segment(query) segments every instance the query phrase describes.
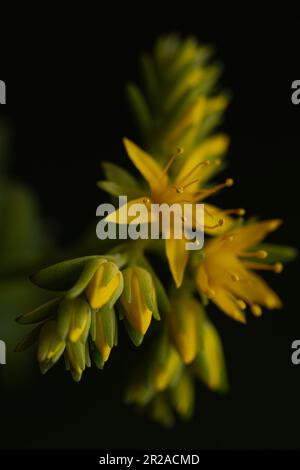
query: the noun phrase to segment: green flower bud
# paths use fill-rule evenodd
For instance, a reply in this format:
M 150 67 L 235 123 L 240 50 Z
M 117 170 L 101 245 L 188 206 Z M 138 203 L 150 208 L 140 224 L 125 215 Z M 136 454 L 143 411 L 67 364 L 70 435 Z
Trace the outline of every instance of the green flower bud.
M 191 363 L 194 359 L 197 353 L 199 346 L 201 343 L 201 321 L 203 324 L 203 318 L 201 319 L 202 310 L 200 304 L 192 298 L 188 296 L 182 296 L 174 299 L 171 303 L 171 309 L 169 317 L 170 328 L 173 342 L 184 363 Z
M 123 271 L 124 283 L 124 290 L 121 297 L 121 304 L 126 318 L 130 325 L 142 335 L 144 335 L 149 327 L 153 315 L 158 316 L 157 308 L 155 287 L 150 273 L 143 268 L 135 266 L 126 269 Z
M 57 331 L 57 326 L 56 321 L 52 320 L 45 323 L 40 330 L 37 355 L 41 370 L 44 374 L 46 372 L 56 363 L 63 353 L 65 349 L 65 342 L 58 336 Z
M 92 308 L 98 310 L 105 306 L 112 308 L 114 304 L 121 294 L 123 289 L 123 278 L 121 273 L 118 268 L 113 262 L 107 261 L 100 264 L 86 288 L 86 295 Z
M 195 397 L 195 389 L 192 377 L 188 372 L 184 370 L 175 386 L 170 388 L 170 396 L 173 406 L 179 415 L 184 419 L 189 419 L 193 413 Z
M 58 308 L 57 321 L 57 331 L 60 337 L 64 340 L 73 343 L 80 341 L 86 342 L 91 322 L 91 313 L 89 305 L 83 298 L 76 298 L 74 299 L 66 299 L 62 300 Z
M 104 310 L 100 310 L 95 313 L 95 328 L 94 339 L 95 345 L 101 355 L 103 362 L 106 362 L 108 359 L 112 348 L 117 342 L 117 324 L 116 317 L 114 309 L 109 310 L 105 308 Z

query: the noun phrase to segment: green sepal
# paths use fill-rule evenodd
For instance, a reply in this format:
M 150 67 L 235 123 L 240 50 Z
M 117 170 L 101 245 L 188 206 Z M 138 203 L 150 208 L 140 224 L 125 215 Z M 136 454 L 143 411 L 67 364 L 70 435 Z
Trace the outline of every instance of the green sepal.
M 104 335 L 108 345 L 111 349 L 114 346 L 116 329 L 116 318 L 114 309 L 109 310 L 105 309 L 100 309 L 96 314 L 96 315 L 100 315 L 101 317 L 103 328 Z
M 16 346 L 14 350 L 14 352 L 22 352 L 27 349 L 34 345 L 34 344 L 38 342 L 40 331 L 43 325 L 41 324 L 32 330 L 19 341 Z
M 70 372 L 72 377 L 74 381 L 78 383 L 78 381 L 79 383 L 82 377 L 82 372 L 75 371 L 72 367 L 70 370 Z
M 154 286 L 154 285 L 151 274 L 146 270 L 145 269 L 138 266 L 134 267 L 135 272 L 138 277 L 139 283 L 147 308 L 153 313 L 156 307 L 155 305 Z
M 97 368 L 101 370 L 104 368 L 104 362 L 101 354 L 98 350 L 94 345 L 92 345 L 91 350 L 91 355 L 94 362 Z
M 152 268 L 152 267 L 146 258 L 142 257 L 140 260 L 140 265 L 148 270 L 152 277 L 156 292 L 157 304 L 158 310 L 153 312 L 153 315 L 156 320 L 161 320 L 159 313 L 165 314 L 170 311 L 170 304 L 168 296 L 165 290 L 163 285 L 158 277 Z
M 126 319 L 124 319 L 124 323 L 126 331 L 127 331 L 128 335 L 135 346 L 138 347 L 142 344 L 144 337 L 141 333 L 134 329 Z
M 104 191 L 113 196 L 117 197 L 125 195 L 130 199 L 133 199 L 141 197 L 145 194 L 145 191 L 141 188 L 135 187 L 131 185 L 132 186 L 127 186 L 124 184 L 119 184 L 113 181 L 98 181 L 97 186 Z
M 122 271 L 123 278 L 124 282 L 124 288 L 123 293 L 127 302 L 130 303 L 131 303 L 132 295 L 131 287 L 132 281 L 133 270 L 131 267 Z
M 55 298 L 27 313 L 23 314 L 16 318 L 16 321 L 21 324 L 32 324 L 40 322 L 50 318 L 51 317 L 56 314 L 59 303 L 62 298 Z
M 37 272 L 30 277 L 31 281 L 38 286 L 44 289 L 56 291 L 66 291 L 72 288 L 77 281 L 83 270 L 86 264 L 90 261 L 98 259 L 102 257 L 96 256 L 88 256 L 86 257 L 78 258 L 67 261 L 61 262 L 41 270 Z
M 91 310 L 91 318 L 90 331 L 90 335 L 92 340 L 95 341 L 96 337 L 96 312 L 95 310 Z
M 85 343 L 80 341 L 76 342 L 78 343 L 73 343 L 67 342 L 66 347 L 67 354 L 72 367 L 70 368 L 75 370 L 79 367 L 82 370 L 86 369 L 85 368 Z
M 91 361 L 89 347 L 89 343 L 90 342 L 86 341 L 85 346 L 85 363 L 86 367 L 90 368 L 91 366 Z
M 66 293 L 66 297 L 72 299 L 76 297 L 82 293 L 86 288 L 96 272 L 101 264 L 105 263 L 107 259 L 98 257 L 98 258 L 92 260 L 88 262 L 85 265 L 77 281 L 73 287 Z
M 58 308 L 57 319 L 57 332 L 61 339 L 66 340 L 70 332 L 71 325 L 74 327 L 74 321 L 79 328 L 85 321 L 87 315 L 88 317 L 88 321 L 86 326 L 79 340 L 85 342 L 89 333 L 91 317 L 89 304 L 82 298 L 77 298 L 73 299 L 65 298 L 60 303 Z

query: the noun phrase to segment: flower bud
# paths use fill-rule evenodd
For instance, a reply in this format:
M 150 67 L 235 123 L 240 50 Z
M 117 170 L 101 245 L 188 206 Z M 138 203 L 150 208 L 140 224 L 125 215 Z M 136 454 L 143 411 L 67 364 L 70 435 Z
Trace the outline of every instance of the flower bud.
M 45 323 L 40 330 L 37 355 L 40 366 L 42 373 L 45 373 L 56 363 L 63 353 L 65 348 L 65 342 L 58 336 L 57 331 L 57 326 L 56 321 L 50 320 Z
M 57 323 L 57 329 L 58 335 L 64 340 L 75 344 L 78 340 L 85 342 L 87 338 L 91 321 L 91 312 L 88 304 L 83 298 L 77 298 L 73 299 L 66 299 L 62 300 L 58 308 Z
M 160 361 L 156 361 L 153 366 L 153 374 L 154 386 L 157 391 L 162 391 L 169 387 L 176 379 L 182 367 L 182 363 L 178 354 L 176 350 L 170 345 L 164 357 Z
M 100 265 L 90 281 L 86 289 L 86 295 L 91 306 L 94 310 L 98 310 L 104 306 L 112 307 L 121 294 L 123 287 L 123 278 L 121 273 L 118 268 L 114 263 L 105 261 Z
M 126 269 L 123 273 L 124 281 L 124 290 L 121 297 L 121 304 L 123 308 L 125 317 L 133 328 L 143 335 L 145 334 L 151 322 L 152 315 L 157 316 L 157 309 L 155 287 L 151 276 L 149 272 L 142 268 L 135 266 Z
M 103 362 L 105 362 L 108 360 L 112 347 L 116 344 L 117 340 L 117 325 L 115 313 L 113 309 L 111 310 L 104 309 L 103 311 L 99 311 L 95 312 L 95 335 L 94 340 L 96 347 L 101 355 Z
M 169 317 L 172 339 L 174 344 L 184 363 L 188 364 L 193 361 L 197 353 L 199 340 L 199 332 L 201 317 L 201 307 L 197 301 L 189 297 L 184 297 L 177 299 L 172 304 L 171 311 Z
M 67 358 L 70 364 L 70 368 L 72 376 L 75 381 L 79 381 L 81 379 L 82 373 L 85 369 L 86 365 L 86 346 L 85 342 L 78 341 L 75 343 L 67 342 L 66 346 L 66 350 Z
M 194 408 L 195 394 L 195 389 L 192 377 L 190 375 L 187 371 L 183 371 L 178 381 L 175 386 L 170 389 L 170 396 L 173 406 L 179 415 L 184 419 L 189 419 L 191 416 Z

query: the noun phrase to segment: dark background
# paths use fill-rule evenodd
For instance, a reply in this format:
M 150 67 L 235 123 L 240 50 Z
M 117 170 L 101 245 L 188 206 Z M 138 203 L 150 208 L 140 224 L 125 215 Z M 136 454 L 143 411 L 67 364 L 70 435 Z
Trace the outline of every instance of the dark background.
M 137 79 L 139 52 L 150 49 L 158 34 L 177 31 L 183 35 L 195 35 L 201 42 L 215 44 L 217 59 L 224 63 L 223 85 L 232 91 L 233 98 L 222 127 L 231 137 L 228 174 L 236 180 L 236 186 L 221 197 L 225 207 L 247 207 L 249 214 L 266 218 L 281 217 L 285 223 L 272 240 L 297 247 L 299 238 L 298 208 L 300 140 L 299 134 L 300 108 L 291 104 L 291 82 L 300 78 L 299 47 L 300 16 L 293 5 L 266 8 L 253 4 L 228 3 L 221 8 L 216 4 L 204 8 L 204 2 L 158 3 L 147 2 L 135 7 L 131 2 L 121 9 L 117 4 L 111 11 L 103 7 L 97 12 L 88 12 L 77 22 L 70 17 L 67 21 L 40 26 L 16 38 L 13 32 L 6 37 L 0 66 L 1 76 L 7 83 L 7 105 L 0 110 L 11 122 L 15 135 L 15 160 L 10 167 L 10 174 L 29 185 L 37 192 L 50 231 L 64 246 L 78 238 L 85 226 L 94 222 L 95 209 L 103 197 L 96 187 L 102 160 L 117 160 L 123 151 L 121 141 L 123 135 L 136 136 L 124 95 L 124 84 L 129 79 Z M 128 374 L 128 359 L 136 352 L 124 335 L 121 339 L 122 352 L 114 350 L 105 372 L 89 371 L 80 384 L 75 384 L 59 365 L 44 378 L 37 370 L 17 389 L 1 389 L 1 415 L 0 448 L 165 448 L 188 449 L 219 448 L 300 448 L 299 427 L 300 366 L 293 366 L 290 359 L 292 340 L 300 338 L 300 313 L 298 305 L 298 260 L 278 276 L 265 276 L 284 300 L 284 310 L 277 312 L 266 312 L 261 319 L 250 318 L 246 327 L 234 322 L 212 307 L 209 312 L 223 339 L 231 388 L 229 395 L 220 397 L 199 386 L 196 412 L 190 424 L 179 424 L 171 431 L 165 430 L 124 406 L 121 399 L 122 389 Z

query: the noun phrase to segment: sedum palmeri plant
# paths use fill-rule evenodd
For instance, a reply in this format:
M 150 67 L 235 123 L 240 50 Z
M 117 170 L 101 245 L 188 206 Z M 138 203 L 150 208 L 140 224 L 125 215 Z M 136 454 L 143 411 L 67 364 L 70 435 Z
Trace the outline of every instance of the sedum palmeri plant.
M 221 338 L 204 309 L 211 302 L 232 319 L 245 323 L 247 311 L 260 317 L 263 308 L 274 309 L 282 307 L 280 299 L 255 271 L 271 270 L 279 274 L 284 264 L 295 255 L 291 248 L 263 244 L 264 238 L 279 227 L 281 220 L 254 221 L 245 219 L 244 208 L 223 208 L 210 203 L 211 197 L 234 184 L 230 177 L 212 184 L 219 171 L 224 169 L 224 159 L 229 143 L 229 137 L 217 131 L 229 100 L 228 95 L 217 86 L 222 68 L 212 60 L 212 49 L 198 44 L 193 38 L 182 40 L 175 35 L 158 38 L 151 55 L 141 56 L 141 86 L 132 83 L 127 86 L 127 95 L 139 132 L 139 146 L 128 138 L 124 139 L 125 151 L 135 171 L 129 172 L 120 166 L 110 163 L 103 163 L 104 178 L 97 184 L 114 198 L 126 195 L 129 203 L 121 209 L 129 212 L 132 203 L 141 202 L 150 210 L 152 203 L 167 205 L 204 202 L 204 230 L 206 234 L 204 249 L 197 251 L 186 251 L 186 238 L 177 239 L 171 231 L 168 238 L 163 240 L 117 240 L 112 250 L 103 255 L 99 240 L 99 254 L 62 262 L 39 271 L 31 277 L 32 283 L 55 293 L 53 300 L 18 318 L 20 324 L 36 324 L 35 328 L 16 346 L 19 352 L 37 342 L 37 357 L 43 374 L 62 358 L 75 381 L 79 381 L 84 371 L 94 363 L 100 370 L 108 362 L 112 349 L 117 346 L 118 328 L 125 328 L 136 349 L 137 360 L 125 392 L 126 401 L 146 410 L 152 418 L 168 426 L 173 424 L 176 414 L 185 420 L 192 415 L 195 396 L 195 380 L 202 380 L 212 391 L 223 392 L 228 388 Z M 162 279 L 156 270 L 166 265 L 169 275 Z M 119 210 L 106 218 L 119 222 Z M 145 346 L 140 348 L 146 335 Z

